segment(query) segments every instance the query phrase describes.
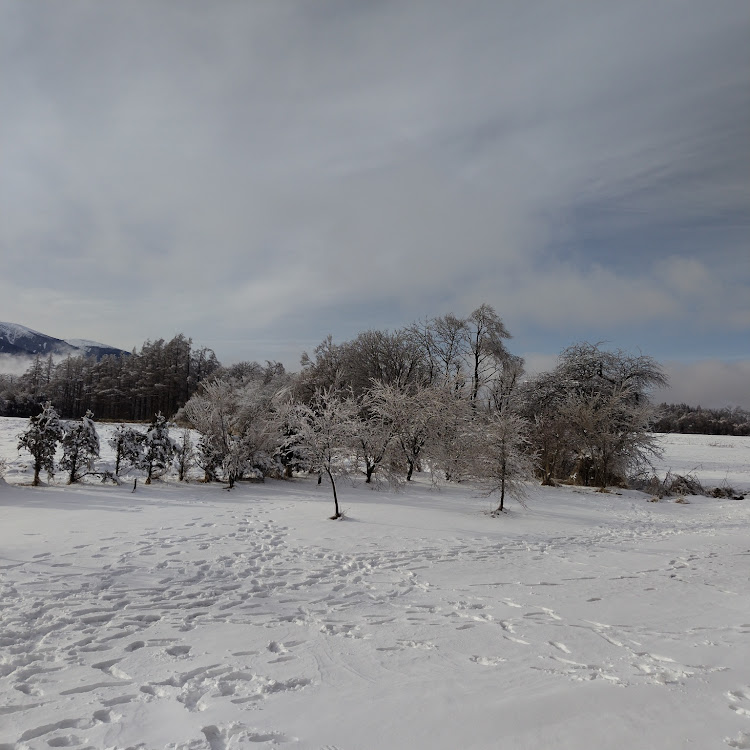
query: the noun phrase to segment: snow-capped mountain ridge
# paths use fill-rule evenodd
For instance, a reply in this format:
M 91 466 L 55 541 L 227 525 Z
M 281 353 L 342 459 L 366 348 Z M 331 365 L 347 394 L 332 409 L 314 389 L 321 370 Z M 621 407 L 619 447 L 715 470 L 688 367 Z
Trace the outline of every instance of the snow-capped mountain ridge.
M 98 358 L 110 354 L 120 355 L 126 352 L 121 349 L 87 339 L 59 339 L 19 324 L 6 322 L 0 322 L 0 354 L 6 354 L 24 357 L 40 355 L 46 356 L 50 354 L 55 355 L 94 356 Z

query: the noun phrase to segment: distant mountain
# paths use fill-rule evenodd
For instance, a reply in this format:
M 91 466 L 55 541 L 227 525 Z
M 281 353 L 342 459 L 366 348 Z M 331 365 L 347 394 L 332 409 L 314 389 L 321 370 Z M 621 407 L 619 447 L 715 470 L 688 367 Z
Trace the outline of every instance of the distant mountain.
M 52 337 L 24 326 L 13 323 L 0 322 L 0 353 L 25 357 L 40 355 L 45 357 L 50 354 L 58 356 L 94 356 L 98 359 L 109 354 L 119 355 L 128 353 L 121 349 L 89 340 L 79 339 L 64 340 Z

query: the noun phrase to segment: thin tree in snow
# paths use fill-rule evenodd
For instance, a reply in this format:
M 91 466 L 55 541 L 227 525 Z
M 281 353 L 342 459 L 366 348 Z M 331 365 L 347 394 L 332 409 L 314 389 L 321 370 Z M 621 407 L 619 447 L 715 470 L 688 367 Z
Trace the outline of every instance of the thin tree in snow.
M 317 390 L 310 405 L 300 404 L 293 405 L 287 422 L 292 428 L 288 441 L 299 455 L 304 466 L 312 472 L 326 476 L 331 485 L 335 510 L 332 520 L 342 517 L 339 504 L 335 479 L 353 471 L 353 441 L 356 430 L 358 408 L 352 399 L 342 399 L 331 389 Z
M 472 453 L 473 473 L 489 495 L 499 495 L 499 503 L 494 513 L 504 512 L 506 496 L 511 496 L 521 503 L 526 491 L 526 482 L 534 477 L 534 456 L 528 452 L 528 439 L 526 435 L 526 422 L 520 417 L 507 411 L 502 413 L 496 412 L 475 421 L 472 425 L 472 432 L 467 441 L 473 446 Z

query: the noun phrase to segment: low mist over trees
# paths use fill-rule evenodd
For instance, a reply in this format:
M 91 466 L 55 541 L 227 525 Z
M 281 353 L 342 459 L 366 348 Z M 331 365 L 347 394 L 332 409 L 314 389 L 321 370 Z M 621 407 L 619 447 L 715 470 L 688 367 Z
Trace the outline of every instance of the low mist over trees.
M 534 475 L 546 483 L 569 481 L 598 486 L 622 483 L 647 464 L 656 450 L 651 428 L 658 416 L 651 393 L 667 383 L 660 365 L 652 358 L 581 342 L 564 349 L 554 370 L 531 377 L 525 376 L 523 360 L 507 349 L 511 335 L 494 309 L 484 303 L 464 319 L 451 314 L 424 320 L 395 331 L 368 330 L 341 344 L 328 336 L 310 354 L 302 353 L 300 373 L 290 374 L 277 362 L 244 362 L 223 368 L 209 349 L 194 350 L 186 337 L 148 342 L 128 356 L 93 359 L 70 357 L 57 364 L 37 358 L 23 377 L 0 380 L 0 407 L 6 415 L 37 414 L 43 401 L 53 403 L 63 417 L 80 418 L 90 409 L 101 419 L 152 422 L 147 431 L 121 425 L 111 439 L 116 452 L 115 476 L 124 468 L 140 468 L 148 478 L 169 470 L 176 455 L 176 471 L 183 480 L 191 466 L 199 466 L 206 481 L 222 480 L 231 488 L 239 480 L 309 471 L 331 483 L 336 517 L 340 515 L 336 479 L 344 474 L 362 474 L 368 484 L 395 486 L 426 470 L 442 481 L 475 481 L 498 498 L 498 510 L 503 510 L 506 497 L 521 497 L 525 480 Z M 184 429 L 179 443 L 168 436 L 167 417 L 196 430 L 195 439 Z M 93 442 L 84 455 L 95 456 Z
M 42 403 L 50 400 L 63 418 L 80 418 L 88 411 L 95 413 L 100 420 L 149 420 L 158 412 L 171 415 L 191 397 L 200 382 L 218 370 L 220 365 L 213 351 L 206 348 L 193 350 L 191 341 L 180 334 L 168 342 L 161 340 L 145 342 L 139 351 L 134 350 L 129 356 L 105 356 L 98 360 L 94 357 L 70 356 L 55 365 L 51 356 L 45 358 L 37 357 L 22 376 L 0 375 L 0 414 L 4 416 L 30 416 L 39 412 Z

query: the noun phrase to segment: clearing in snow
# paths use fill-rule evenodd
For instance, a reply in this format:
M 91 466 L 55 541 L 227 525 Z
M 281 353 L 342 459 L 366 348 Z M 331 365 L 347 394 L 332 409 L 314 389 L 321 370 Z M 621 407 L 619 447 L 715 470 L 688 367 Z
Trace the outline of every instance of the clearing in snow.
M 64 486 L 64 474 L 40 489 L 28 486 L 30 457 L 14 450 L 25 420 L 1 419 L 0 452 L 10 463 L 0 485 L 0 749 L 75 748 L 202 750 L 273 747 L 325 750 L 520 748 L 750 748 L 750 502 L 697 497 L 653 501 L 641 492 L 531 487 L 526 510 L 515 504 L 498 519 L 486 514 L 496 504 L 463 485 L 434 488 L 424 476 L 396 495 L 342 482 L 339 494 L 348 519 L 332 523 L 330 488 L 307 478 L 238 485 L 229 493 L 218 484 L 159 482 L 131 493 L 132 483 Z M 667 451 L 660 470 L 692 470 L 710 486 L 726 480 L 740 490 L 750 490 L 750 439 L 675 435 L 662 438 Z M 98 425 L 103 448 L 112 427 Z

